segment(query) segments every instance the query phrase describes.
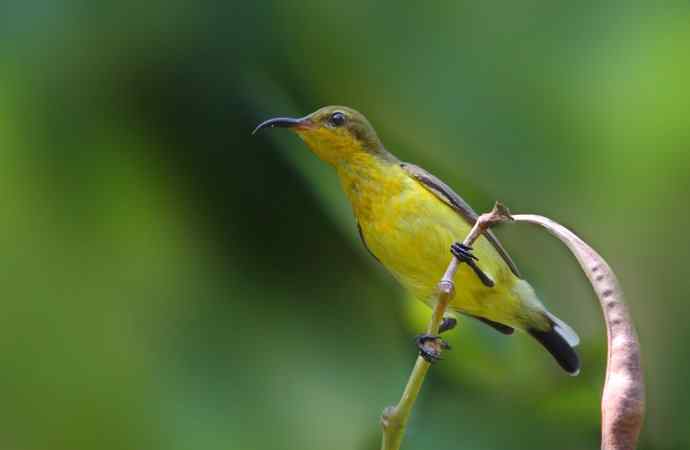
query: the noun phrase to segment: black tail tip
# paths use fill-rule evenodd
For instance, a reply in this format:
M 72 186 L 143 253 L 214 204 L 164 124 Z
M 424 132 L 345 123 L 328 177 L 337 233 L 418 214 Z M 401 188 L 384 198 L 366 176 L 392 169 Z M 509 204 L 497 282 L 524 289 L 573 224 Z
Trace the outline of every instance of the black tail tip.
M 531 329 L 527 330 L 530 335 L 543 345 L 546 350 L 550 353 L 562 368 L 572 376 L 578 375 L 580 370 L 580 361 L 578 356 L 573 347 L 559 334 L 555 328 L 550 329 L 552 330 L 546 331 Z

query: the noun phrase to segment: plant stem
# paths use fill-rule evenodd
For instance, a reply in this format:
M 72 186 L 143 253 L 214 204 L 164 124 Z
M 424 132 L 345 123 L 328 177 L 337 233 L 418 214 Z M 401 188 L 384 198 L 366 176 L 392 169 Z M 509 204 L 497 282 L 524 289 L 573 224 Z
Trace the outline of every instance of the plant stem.
M 428 370 L 431 364 L 422 357 L 418 356 L 400 400 L 396 406 L 387 407 L 382 414 L 381 423 L 383 429 L 382 450 L 396 450 L 400 449 L 407 422 Z M 436 296 L 436 302 L 426 333 L 434 335 L 438 334 L 440 325 L 448 305 L 454 296 L 454 284 L 453 280 L 460 264 L 459 260 L 453 256 L 446 271 L 438 285 Z M 463 242 L 463 244 L 469 247 L 475 242 L 477 238 L 494 224 L 510 219 L 509 215 L 503 206 L 497 203 L 491 212 L 480 216 Z
M 644 417 L 645 407 L 645 388 L 640 361 L 639 341 L 619 283 L 612 269 L 599 254 L 572 232 L 561 225 L 545 217 L 536 215 L 519 215 L 511 216 L 508 210 L 497 202 L 492 212 L 480 216 L 463 243 L 469 247 L 484 232 L 494 224 L 510 220 L 540 225 L 563 242 L 576 258 L 590 282 L 601 305 L 607 330 L 608 355 L 605 384 L 601 402 L 602 420 L 601 450 L 635 450 Z M 381 420 L 383 431 L 382 450 L 399 450 L 403 439 L 406 425 L 430 364 L 419 355 L 399 403 L 384 410 Z M 453 279 L 461 261 L 453 257 L 438 286 L 437 299 L 427 331 L 430 334 L 437 334 L 446 309 L 454 295 Z

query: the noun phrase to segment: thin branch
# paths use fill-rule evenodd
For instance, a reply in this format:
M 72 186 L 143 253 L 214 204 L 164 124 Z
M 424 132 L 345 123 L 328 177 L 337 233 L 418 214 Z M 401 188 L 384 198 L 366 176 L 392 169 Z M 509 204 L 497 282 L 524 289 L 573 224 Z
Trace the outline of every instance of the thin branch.
M 383 429 L 382 450 L 398 450 L 401 445 L 407 422 L 428 370 L 431 364 L 419 355 L 400 400 L 396 406 L 387 407 L 382 414 L 381 423 Z M 460 263 L 458 259 L 453 256 L 446 271 L 438 285 L 436 296 L 437 300 L 426 333 L 436 335 L 447 307 L 454 296 L 454 284 L 453 280 Z M 480 216 L 463 242 L 468 247 L 472 245 L 478 237 L 493 225 L 509 219 L 508 211 L 498 202 L 492 211 Z
M 602 450 L 635 450 L 644 417 L 645 403 L 645 388 L 640 362 L 639 342 L 618 281 L 613 271 L 603 258 L 587 244 L 568 229 L 546 217 L 535 215 L 511 215 L 505 207 L 497 202 L 493 210 L 479 218 L 463 243 L 469 247 L 483 233 L 494 224 L 506 221 L 525 222 L 540 225 L 562 241 L 574 255 L 591 283 L 601 305 L 607 330 L 608 356 L 605 384 L 602 397 Z M 380 420 L 383 428 L 382 450 L 399 450 L 411 411 L 430 365 L 422 357 L 418 357 L 400 401 L 396 406 L 386 408 Z M 446 309 L 454 294 L 453 279 L 460 262 L 454 256 L 438 286 L 437 300 L 427 332 L 436 335 Z

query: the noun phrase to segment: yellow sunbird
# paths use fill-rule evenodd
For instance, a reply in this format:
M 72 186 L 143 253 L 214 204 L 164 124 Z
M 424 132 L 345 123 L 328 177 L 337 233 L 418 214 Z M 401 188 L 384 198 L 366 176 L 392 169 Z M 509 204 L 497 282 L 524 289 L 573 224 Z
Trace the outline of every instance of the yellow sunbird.
M 467 235 L 478 216 L 464 200 L 442 181 L 420 167 L 399 160 L 385 148 L 371 124 L 361 113 L 343 106 L 326 106 L 302 118 L 274 118 L 261 123 L 253 132 L 269 127 L 284 127 L 295 131 L 318 157 L 334 167 L 352 207 L 361 239 L 368 251 L 415 297 L 431 306 L 437 285 L 449 262 L 449 251 L 464 262 L 455 275 L 456 294 L 448 310 L 478 319 L 505 334 L 512 334 L 514 329 L 523 330 L 532 336 L 546 348 L 565 371 L 573 375 L 579 373 L 580 363 L 574 348 L 579 342 L 577 334 L 567 325 L 548 311 L 538 298 L 530 284 L 522 278 L 515 264 L 492 232 L 488 231 L 475 242 L 473 250 L 458 243 Z M 439 354 L 423 345 L 426 340 L 439 337 L 423 335 L 417 341 L 422 356 L 433 362 Z M 443 329 L 452 328 L 457 321 L 450 316 L 444 322 Z M 475 261 L 481 261 L 480 269 Z

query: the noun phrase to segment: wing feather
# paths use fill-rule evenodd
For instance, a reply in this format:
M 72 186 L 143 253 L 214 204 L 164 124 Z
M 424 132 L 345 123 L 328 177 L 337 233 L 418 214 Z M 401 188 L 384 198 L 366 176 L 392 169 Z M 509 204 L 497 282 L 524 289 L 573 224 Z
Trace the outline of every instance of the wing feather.
M 421 167 L 408 163 L 400 163 L 400 165 L 407 173 L 440 199 L 450 206 L 467 222 L 473 226 L 479 215 L 461 197 L 442 181 Z M 487 230 L 485 236 L 517 277 L 522 278 L 520 272 L 512 259 L 491 230 Z

